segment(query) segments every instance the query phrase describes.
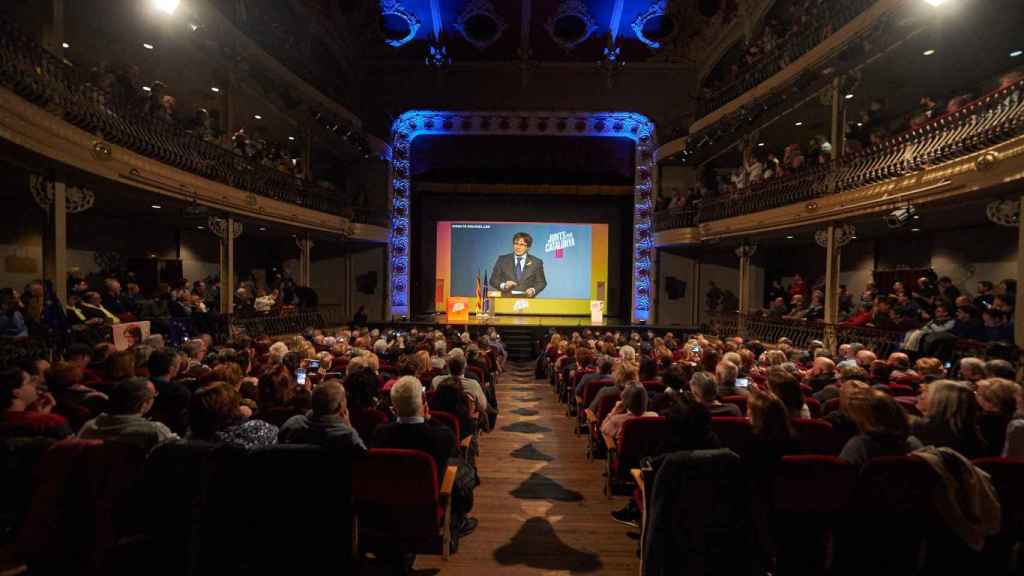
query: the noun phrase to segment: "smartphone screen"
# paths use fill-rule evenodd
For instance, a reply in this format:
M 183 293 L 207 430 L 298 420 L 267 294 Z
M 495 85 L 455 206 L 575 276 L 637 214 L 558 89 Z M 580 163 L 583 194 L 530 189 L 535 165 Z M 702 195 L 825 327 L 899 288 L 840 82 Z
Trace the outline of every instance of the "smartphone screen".
M 308 369 L 312 371 L 315 371 L 320 369 L 320 361 L 318 360 L 310 360 L 308 364 Z
M 306 370 L 301 368 L 296 370 L 296 378 L 298 386 L 304 386 L 306 381 Z
M 695 345 L 691 348 L 691 352 L 696 353 L 700 353 L 700 347 Z
M 735 382 L 735 386 L 738 388 L 747 388 L 749 385 L 749 379 L 745 378 L 737 378 Z

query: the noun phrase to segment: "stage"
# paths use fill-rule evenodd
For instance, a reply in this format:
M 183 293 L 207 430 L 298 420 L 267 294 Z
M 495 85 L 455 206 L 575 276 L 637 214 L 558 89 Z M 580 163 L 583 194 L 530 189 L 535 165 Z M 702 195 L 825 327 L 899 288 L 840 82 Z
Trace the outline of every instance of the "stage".
M 581 327 L 600 326 L 629 326 L 619 318 L 606 318 L 600 323 L 592 323 L 589 315 L 585 316 L 526 315 L 498 314 L 483 318 L 475 315 L 470 315 L 468 325 L 521 326 L 562 327 L 577 326 Z M 429 323 L 443 325 L 453 324 L 462 325 L 467 325 L 465 322 L 450 323 L 447 318 L 447 314 L 426 314 L 415 317 L 415 323 Z

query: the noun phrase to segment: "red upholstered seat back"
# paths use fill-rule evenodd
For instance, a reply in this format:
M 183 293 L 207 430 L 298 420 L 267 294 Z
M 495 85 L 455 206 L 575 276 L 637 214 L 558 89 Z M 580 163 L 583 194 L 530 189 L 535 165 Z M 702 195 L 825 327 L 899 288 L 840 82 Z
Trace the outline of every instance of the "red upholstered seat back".
M 670 432 L 666 418 L 659 417 L 643 417 L 630 419 L 623 424 L 621 442 L 616 448 L 616 469 L 620 477 L 627 476 L 630 468 L 637 468 L 642 458 L 655 455 L 668 437 Z
M 614 407 L 616 403 L 620 400 L 621 394 L 615 396 L 610 395 L 603 397 L 599 402 L 595 414 L 598 420 L 598 424 L 602 423 Z
M 730 395 L 728 396 L 720 397 L 718 400 L 725 404 L 732 404 L 737 406 L 740 410 L 742 414 L 747 415 L 747 396 L 741 395 Z
M 781 514 L 812 514 L 825 516 L 845 511 L 849 507 L 857 481 L 858 469 L 853 465 L 834 456 L 822 455 L 794 455 L 785 456 L 775 475 L 773 498 L 775 509 Z
M 584 388 L 582 393 L 583 403 L 583 408 L 589 407 L 590 404 L 601 388 L 613 384 L 613 381 L 610 377 L 606 379 L 602 378 L 594 380 L 588 382 Z
M 711 424 L 712 429 L 724 447 L 726 447 L 741 455 L 745 454 L 747 447 L 753 436 L 753 431 L 749 420 L 743 417 L 713 417 Z
M 811 419 L 796 419 L 792 421 L 802 452 L 812 454 L 837 454 L 841 449 L 833 432 L 831 424 L 823 420 Z
M 1002 523 L 1001 534 L 1010 536 L 1015 540 L 1024 539 L 1024 493 L 1021 489 L 1024 484 L 1024 460 L 1015 460 L 1003 458 L 984 458 L 973 461 L 975 465 L 990 474 L 992 483 L 996 490 L 1000 501 L 1002 514 Z
M 447 426 L 454 434 L 457 440 L 462 438 L 460 424 L 458 419 L 455 415 L 448 412 L 432 410 L 430 412 L 430 416 Z
M 659 380 L 647 380 L 640 383 L 647 391 L 652 392 L 658 393 L 662 392 L 666 389 L 666 385 Z
M 359 516 L 359 527 L 361 535 L 391 539 L 395 541 L 424 540 L 437 538 L 439 526 L 439 489 L 435 462 L 430 455 L 416 450 L 394 449 L 370 449 L 365 460 L 359 462 L 354 466 L 353 481 L 353 492 Z
M 839 410 L 840 406 L 840 398 L 836 397 L 826 401 L 822 408 L 823 415 L 827 415 L 834 411 Z

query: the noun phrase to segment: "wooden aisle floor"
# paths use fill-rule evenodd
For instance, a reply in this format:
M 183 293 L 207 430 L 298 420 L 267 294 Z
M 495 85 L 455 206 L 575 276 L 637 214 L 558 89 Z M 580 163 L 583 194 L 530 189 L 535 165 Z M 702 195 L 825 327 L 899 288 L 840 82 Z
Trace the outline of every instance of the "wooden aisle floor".
M 614 522 L 609 513 L 626 505 L 627 497 L 608 498 L 602 493 L 604 461 L 585 459 L 585 437 L 573 434 L 573 420 L 565 415 L 565 406 L 558 402 L 551 386 L 545 380 L 534 380 L 533 363 L 510 363 L 500 379 L 496 391 L 501 411 L 495 431 L 481 437 L 478 469 L 482 483 L 475 491 L 475 505 L 471 514 L 480 521 L 475 532 L 461 541 L 458 552 L 447 561 L 435 556 L 418 556 L 415 566 L 417 574 L 500 576 L 573 574 L 636 575 L 640 566 L 636 552 L 640 531 Z

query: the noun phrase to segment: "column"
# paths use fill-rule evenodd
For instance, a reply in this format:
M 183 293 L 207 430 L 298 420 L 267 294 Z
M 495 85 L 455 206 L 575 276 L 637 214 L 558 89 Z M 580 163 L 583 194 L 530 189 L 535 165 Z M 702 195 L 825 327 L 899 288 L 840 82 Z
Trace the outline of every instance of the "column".
M 298 283 L 302 286 L 310 286 L 311 282 L 311 260 L 310 256 L 313 243 L 308 234 L 304 234 L 296 239 L 296 245 L 300 248 L 299 265 L 299 276 Z
M 219 273 L 221 285 L 220 298 L 220 311 L 225 314 L 233 312 L 235 286 L 234 267 L 234 239 L 240 235 L 242 230 L 241 224 L 235 222 L 231 215 L 224 219 L 211 218 L 210 228 L 220 239 L 220 269 Z
M 839 321 L 839 273 L 841 232 L 835 223 L 830 223 L 825 231 L 825 323 L 824 344 L 831 352 L 836 353 L 839 344 L 836 332 L 836 325 Z
M 67 298 L 67 188 L 64 182 L 57 181 L 53 183 L 53 201 L 46 209 L 46 224 L 44 229 L 43 248 L 44 278 L 52 283 L 54 292 L 62 302 Z
M 1024 195 L 1019 199 L 1020 207 L 1018 214 L 1018 247 L 1017 275 L 1016 304 L 1014 308 L 1014 332 L 1015 340 L 1020 346 L 1024 341 L 1024 219 L 1020 218 L 1019 215 L 1024 213 Z
M 739 300 L 738 319 L 738 326 L 740 335 L 745 337 L 745 320 L 750 312 L 750 295 L 751 289 L 750 266 L 751 257 L 756 251 L 756 245 L 744 241 L 736 248 L 735 252 L 739 259 L 739 277 L 738 296 Z

